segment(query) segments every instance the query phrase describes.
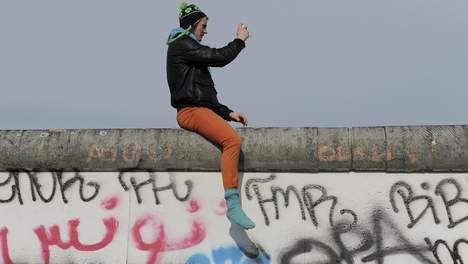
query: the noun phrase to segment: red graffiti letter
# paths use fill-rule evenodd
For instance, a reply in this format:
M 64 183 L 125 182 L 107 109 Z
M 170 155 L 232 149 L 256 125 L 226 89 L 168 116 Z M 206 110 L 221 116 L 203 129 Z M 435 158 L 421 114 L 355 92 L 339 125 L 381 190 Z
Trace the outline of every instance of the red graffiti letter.
M 78 230 L 77 229 L 80 223 L 79 219 L 73 219 L 68 221 L 70 240 L 69 242 L 65 242 L 61 240 L 60 233 L 60 228 L 58 225 L 54 225 L 48 228 L 49 230 L 49 235 L 47 234 L 46 229 L 43 225 L 37 227 L 34 231 L 39 239 L 41 244 L 42 255 L 44 260 L 45 264 L 49 264 L 50 260 L 50 246 L 56 245 L 60 248 L 65 250 L 73 246 L 76 249 L 80 251 L 96 251 L 101 249 L 105 247 L 112 242 L 113 239 L 118 227 L 118 222 L 114 217 L 103 219 L 103 222 L 106 228 L 106 233 L 104 237 L 100 242 L 93 244 L 86 245 L 81 243 L 79 240 Z
M 85 245 L 80 242 L 78 233 L 77 228 L 80 222 L 76 219 L 69 221 L 70 233 L 70 240 L 74 248 L 80 251 L 96 251 L 101 249 L 105 247 L 112 242 L 113 239 L 118 227 L 118 222 L 115 218 L 111 217 L 103 220 L 103 222 L 106 228 L 106 233 L 104 237 L 100 242 L 93 244 Z
M 5 226 L 5 228 L 0 229 L 0 239 L 1 247 L 3 262 L 6 264 L 13 264 L 9 255 L 9 251 L 7 239 L 8 230 Z
M 180 241 L 170 242 L 166 241 L 164 224 L 158 223 L 152 216 L 148 216 L 137 220 L 132 229 L 132 234 L 136 244 L 137 248 L 144 251 L 148 251 L 150 254 L 146 264 L 153 264 L 157 263 L 158 258 L 159 254 L 165 251 L 169 251 L 183 249 L 191 247 L 198 244 L 202 242 L 206 236 L 204 225 L 196 221 L 192 222 L 192 228 L 191 233 L 188 237 L 183 239 Z M 148 221 L 152 221 L 154 230 L 157 235 L 153 242 L 148 243 L 143 240 L 141 233 L 141 228 L 146 225 Z

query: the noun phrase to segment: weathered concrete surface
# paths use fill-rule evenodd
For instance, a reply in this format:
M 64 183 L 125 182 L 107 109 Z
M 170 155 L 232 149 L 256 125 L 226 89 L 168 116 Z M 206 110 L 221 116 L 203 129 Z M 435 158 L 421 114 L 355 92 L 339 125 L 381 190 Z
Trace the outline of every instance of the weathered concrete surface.
M 247 172 L 284 172 L 355 171 L 420 172 L 468 171 L 468 126 L 398 126 L 376 127 L 334 128 L 237 128 L 243 142 L 240 169 Z M 141 171 L 219 171 L 221 147 L 210 142 L 197 134 L 180 129 L 82 129 L 56 130 L 0 130 L 0 171 L 21 170 L 52 171 L 124 171 L 128 170 Z

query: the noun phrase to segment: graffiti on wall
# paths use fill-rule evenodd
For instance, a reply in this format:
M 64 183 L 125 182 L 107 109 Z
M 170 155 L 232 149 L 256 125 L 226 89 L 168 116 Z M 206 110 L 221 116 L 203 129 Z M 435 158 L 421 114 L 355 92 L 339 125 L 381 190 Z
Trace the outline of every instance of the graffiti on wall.
M 468 240 L 464 237 L 452 238 L 453 246 L 446 240 L 438 238 L 431 238 L 430 234 L 424 234 L 420 241 L 415 240 L 407 231 L 413 229 L 426 217 L 425 224 L 444 225 L 447 230 L 455 228 L 468 221 L 468 194 L 464 194 L 461 182 L 454 178 L 444 178 L 432 185 L 427 181 L 421 182 L 418 187 L 423 194 L 416 192 L 416 186 L 400 179 L 389 186 L 388 197 L 378 197 L 384 199 L 375 202 L 375 206 L 364 216 L 358 214 L 350 208 L 339 208 L 339 200 L 338 196 L 330 194 L 325 185 L 303 183 L 303 185 L 276 185 L 277 176 L 273 174 L 268 177 L 258 178 L 250 178 L 245 185 L 246 198 L 257 202 L 258 207 L 263 217 L 263 221 L 266 226 L 271 225 L 271 221 L 281 221 L 281 210 L 290 206 L 293 199 L 297 208 L 296 218 L 316 228 L 329 228 L 327 239 L 321 240 L 313 237 L 297 239 L 289 247 L 285 247 L 279 257 L 279 263 L 291 263 L 294 258 L 315 251 L 323 255 L 325 263 L 384 263 L 387 256 L 407 254 L 420 263 L 464 263 L 461 251 L 463 245 L 468 254 Z M 319 223 L 317 216 L 318 207 L 327 208 L 321 211 L 329 220 L 325 223 Z M 388 210 L 380 204 L 384 201 L 393 210 Z M 348 243 L 345 238 L 351 236 L 356 239 Z M 359 221 L 362 217 L 367 217 L 364 225 Z M 393 245 L 389 245 L 386 241 L 397 241 Z M 468 231 L 468 223 L 461 231 Z M 261 191 L 261 186 L 267 184 L 269 185 Z M 273 210 L 265 209 L 270 204 Z M 441 251 L 445 258 L 441 259 Z M 292 217 L 288 215 L 282 217 Z
M 367 174 L 245 174 L 242 189 L 244 210 L 257 222 L 257 228 L 247 232 L 248 236 L 261 250 L 258 258 L 249 258 L 230 232 L 231 225 L 224 216 L 226 209 L 220 175 L 216 173 L 193 173 L 117 172 L 113 173 L 57 172 L 24 172 L 0 173 L 0 211 L 3 217 L 0 223 L 0 263 L 34 262 L 43 263 L 57 263 L 65 259 L 102 257 L 101 262 L 114 263 L 119 258 L 138 263 L 340 263 L 426 263 L 430 264 L 465 263 L 468 259 L 468 199 L 466 175 L 442 174 L 425 175 Z M 29 250 L 24 252 L 24 240 Z
M 127 232 L 132 241 L 135 248 L 148 253 L 146 263 L 158 263 L 159 256 L 164 252 L 179 250 L 197 245 L 204 240 L 206 235 L 204 222 L 195 220 L 189 221 L 190 231 L 185 236 L 171 240 L 166 237 L 166 230 L 170 225 L 161 221 L 156 214 L 146 213 L 133 221 L 129 230 L 120 224 L 119 216 L 115 215 L 100 219 L 101 227 L 105 232 L 98 231 L 96 232 L 104 234 L 93 243 L 83 243 L 80 239 L 80 235 L 89 232 L 94 232 L 99 228 L 95 226 L 90 230 L 80 227 L 81 219 L 77 218 L 70 219 L 63 222 L 49 225 L 38 224 L 32 228 L 31 237 L 36 239 L 39 245 L 43 263 L 51 263 L 50 251 L 53 247 L 65 250 L 72 248 L 77 251 L 86 252 L 98 251 L 113 243 L 117 232 Z M 52 172 L 48 173 L 26 172 L 11 172 L 1 176 L 4 176 L 0 183 L 0 202 L 5 205 L 24 207 L 33 204 L 41 203 L 53 209 L 58 204 L 84 207 L 93 202 L 100 204 L 101 209 L 110 212 L 118 207 L 124 198 L 122 194 L 106 197 L 101 188 L 104 184 L 96 180 L 92 180 L 78 172 L 72 173 Z M 167 192 L 172 194 L 174 199 L 169 204 L 174 201 L 182 203 L 188 214 L 195 214 L 202 205 L 194 199 L 189 200 L 192 187 L 192 181 L 185 181 L 186 187 L 184 195 L 179 195 L 175 182 L 162 186 L 157 186 L 158 176 L 154 173 L 140 174 L 136 177 L 128 176 L 138 204 L 143 204 L 141 192 L 146 184 L 150 187 L 149 191 L 153 194 L 155 206 L 163 203 L 158 196 L 161 192 Z M 0 236 L 1 250 L 3 263 L 15 263 L 10 254 L 9 237 L 14 235 L 8 226 L 2 225 L 0 229 Z M 118 177 L 113 177 L 119 184 L 121 193 L 129 192 L 130 188 L 125 182 L 126 173 L 119 173 Z M 216 214 L 224 214 L 226 205 L 220 201 Z M 143 229 L 145 233 L 154 233 L 153 239 L 147 239 L 143 234 Z M 180 224 L 185 220 L 180 219 L 179 223 L 173 223 L 174 227 Z M 2 213 L 7 210 L 3 207 Z

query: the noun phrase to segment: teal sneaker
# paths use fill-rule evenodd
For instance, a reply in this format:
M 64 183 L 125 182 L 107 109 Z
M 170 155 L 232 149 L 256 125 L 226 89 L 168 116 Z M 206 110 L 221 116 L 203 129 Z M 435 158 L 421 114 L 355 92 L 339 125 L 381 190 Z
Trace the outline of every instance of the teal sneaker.
M 227 205 L 227 210 L 226 215 L 228 219 L 244 228 L 245 229 L 250 229 L 255 227 L 255 225 L 248 217 L 241 208 L 239 196 L 239 191 L 236 189 L 230 188 L 225 191 L 225 193 L 224 197 L 226 201 Z

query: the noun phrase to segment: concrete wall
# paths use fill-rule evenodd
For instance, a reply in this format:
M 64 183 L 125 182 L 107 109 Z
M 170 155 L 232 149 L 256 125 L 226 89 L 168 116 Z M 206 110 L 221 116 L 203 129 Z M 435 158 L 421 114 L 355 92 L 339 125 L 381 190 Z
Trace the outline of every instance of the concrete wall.
M 241 163 L 241 170 L 249 172 L 281 172 L 360 171 L 416 172 L 468 171 L 468 126 L 412 126 L 400 127 L 335 128 L 240 128 L 238 131 L 243 141 Z M 124 170 L 143 171 L 219 171 L 220 146 L 211 144 L 196 134 L 179 129 L 122 129 L 104 130 L 92 129 L 88 130 L 0 130 L 0 170 L 73 171 L 120 171 Z
M 243 142 L 241 185 L 243 207 L 258 226 L 246 232 L 231 224 L 226 217 L 219 163 L 219 149 L 198 135 L 177 129 L 129 130 L 62 130 L 0 131 L 0 213 L 0 263 L 321 263 L 463 263 L 468 261 L 468 220 L 467 127 L 463 126 L 431 127 L 331 128 L 285 128 L 239 129 Z

